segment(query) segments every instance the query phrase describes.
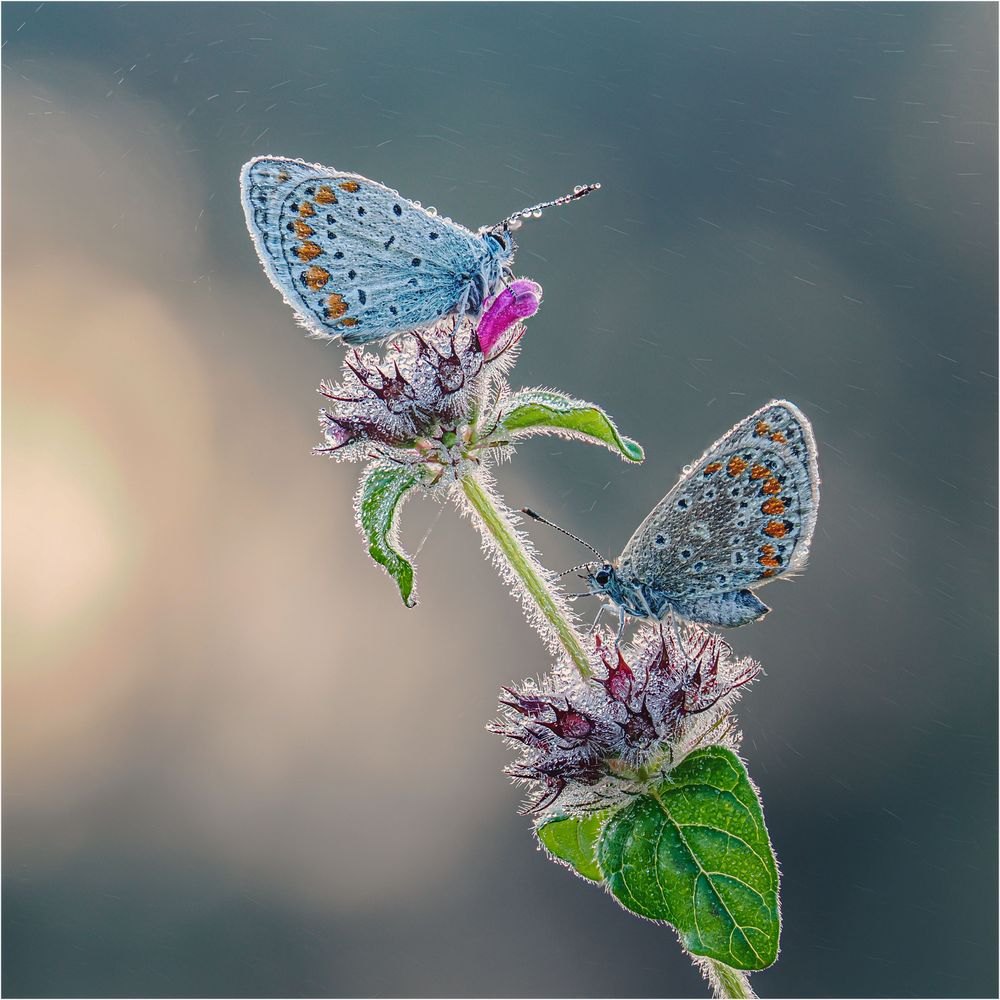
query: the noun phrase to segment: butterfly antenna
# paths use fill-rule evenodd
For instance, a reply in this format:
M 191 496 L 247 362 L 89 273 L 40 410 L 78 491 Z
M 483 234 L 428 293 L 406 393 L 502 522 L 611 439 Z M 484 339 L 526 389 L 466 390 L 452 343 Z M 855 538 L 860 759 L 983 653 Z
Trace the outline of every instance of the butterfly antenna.
M 589 543 L 572 533 L 547 519 L 530 508 L 520 508 L 520 512 L 528 516 L 561 532 L 591 550 L 603 562 L 605 558 L 600 552 Z
M 585 569 L 595 564 L 589 561 L 577 565 L 556 575 L 556 579 L 560 579 L 581 569 Z
M 578 200 L 595 191 L 600 189 L 600 183 L 589 184 L 576 186 L 572 192 L 553 200 L 545 202 L 520 210 L 501 222 L 497 228 L 503 227 L 518 228 L 522 220 L 531 217 L 538 217 L 545 208 L 560 206 Z

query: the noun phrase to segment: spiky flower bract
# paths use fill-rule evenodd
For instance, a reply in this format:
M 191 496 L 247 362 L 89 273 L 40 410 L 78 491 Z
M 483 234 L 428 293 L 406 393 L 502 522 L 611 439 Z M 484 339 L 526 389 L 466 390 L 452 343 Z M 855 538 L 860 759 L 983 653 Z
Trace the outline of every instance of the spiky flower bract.
M 562 658 L 547 677 L 505 689 L 500 699 L 501 717 L 489 728 L 507 739 L 520 755 L 506 772 L 532 789 L 524 811 L 543 819 L 550 815 L 580 815 L 622 804 L 682 761 L 685 755 L 711 737 L 711 743 L 737 750 L 739 737 L 729 712 L 740 688 L 757 677 L 761 666 L 750 658 L 735 658 L 731 648 L 719 635 L 693 625 L 663 624 L 643 626 L 630 646 L 614 647 L 607 633 L 595 635 L 590 648 L 592 676 L 584 679 L 574 665 Z
M 319 414 L 325 441 L 315 452 L 346 461 L 380 460 L 411 469 L 419 484 L 426 487 L 455 482 L 491 454 L 500 458 L 509 443 L 499 431 L 495 411 L 509 391 L 503 374 L 513 365 L 524 329 L 521 320 L 537 311 L 541 300 L 541 287 L 528 280 L 518 280 L 494 299 L 477 325 L 468 318 L 448 320 L 426 330 L 410 332 L 394 342 L 382 358 L 356 350 L 344 359 L 342 380 L 338 383 L 324 382 L 319 390 L 329 403 Z

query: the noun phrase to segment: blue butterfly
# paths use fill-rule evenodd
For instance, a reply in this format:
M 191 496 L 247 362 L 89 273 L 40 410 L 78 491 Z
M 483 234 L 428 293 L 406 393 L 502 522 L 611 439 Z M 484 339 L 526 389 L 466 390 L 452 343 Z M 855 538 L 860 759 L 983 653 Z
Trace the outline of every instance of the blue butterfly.
M 455 316 L 480 317 L 484 304 L 512 274 L 510 268 L 517 247 L 510 233 L 519 227 L 523 218 L 540 215 L 542 209 L 574 201 L 600 187 L 596 184 L 579 187 L 570 195 L 520 211 L 498 224 L 475 233 L 362 176 L 282 157 L 261 156 L 244 165 L 241 172 L 241 193 L 247 224 L 266 274 L 312 335 L 341 338 L 350 345 L 378 341 Z
M 588 594 L 603 598 L 619 609 L 619 638 L 627 616 L 660 620 L 670 613 L 693 622 L 726 627 L 743 626 L 761 618 L 770 610 L 752 591 L 778 576 L 799 571 L 805 566 L 818 512 L 819 482 L 815 439 L 809 421 L 795 405 L 775 399 L 740 422 L 702 455 L 637 528 L 617 561 L 608 561 L 580 538 L 601 560 L 600 564 L 586 563 Z M 552 524 L 530 510 L 522 510 L 537 520 Z

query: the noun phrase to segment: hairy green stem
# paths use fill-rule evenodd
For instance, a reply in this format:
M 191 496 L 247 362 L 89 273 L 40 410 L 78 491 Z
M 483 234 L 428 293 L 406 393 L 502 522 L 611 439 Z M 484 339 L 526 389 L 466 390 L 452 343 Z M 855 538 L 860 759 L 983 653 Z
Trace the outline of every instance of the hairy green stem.
M 712 971 L 713 984 L 717 996 L 734 1000 L 753 1000 L 756 996 L 749 984 L 748 975 L 713 959 L 707 959 Z
M 484 484 L 474 474 L 461 478 L 461 486 L 466 497 L 480 519 L 482 525 L 498 545 L 509 565 L 521 581 L 540 612 L 550 624 L 560 643 L 583 677 L 588 679 L 592 674 L 590 664 L 577 633 L 562 611 L 549 585 L 540 573 L 537 564 L 525 548 L 512 525 L 496 504 Z
M 474 474 L 461 478 L 461 487 L 470 505 L 478 516 L 482 528 L 496 543 L 510 567 L 523 584 L 535 605 L 551 626 L 560 643 L 583 677 L 589 679 L 592 675 L 589 660 L 581 644 L 579 636 L 564 614 L 549 584 L 544 578 L 537 563 L 524 546 L 510 521 L 487 487 Z M 711 959 L 700 959 L 709 967 L 709 977 L 716 996 L 736 1000 L 752 1000 L 755 996 L 744 973 Z

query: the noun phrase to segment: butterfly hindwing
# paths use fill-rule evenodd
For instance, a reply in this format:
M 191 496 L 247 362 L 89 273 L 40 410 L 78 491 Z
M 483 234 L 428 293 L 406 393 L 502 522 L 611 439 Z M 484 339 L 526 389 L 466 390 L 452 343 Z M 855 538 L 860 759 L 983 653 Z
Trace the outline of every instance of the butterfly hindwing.
M 472 274 L 481 270 L 490 250 L 484 239 L 459 225 L 433 215 L 387 187 L 362 176 L 280 157 L 259 157 L 246 164 L 241 174 L 241 189 L 248 228 L 268 276 L 311 333 L 323 337 L 342 337 L 347 343 L 367 343 L 431 324 L 457 310 Z
M 807 418 L 791 403 L 774 400 L 735 426 L 697 461 L 639 526 L 622 553 L 619 569 L 625 578 L 635 578 L 663 593 L 677 606 L 758 586 L 779 575 L 804 568 L 818 510 L 819 488 L 815 441 Z

